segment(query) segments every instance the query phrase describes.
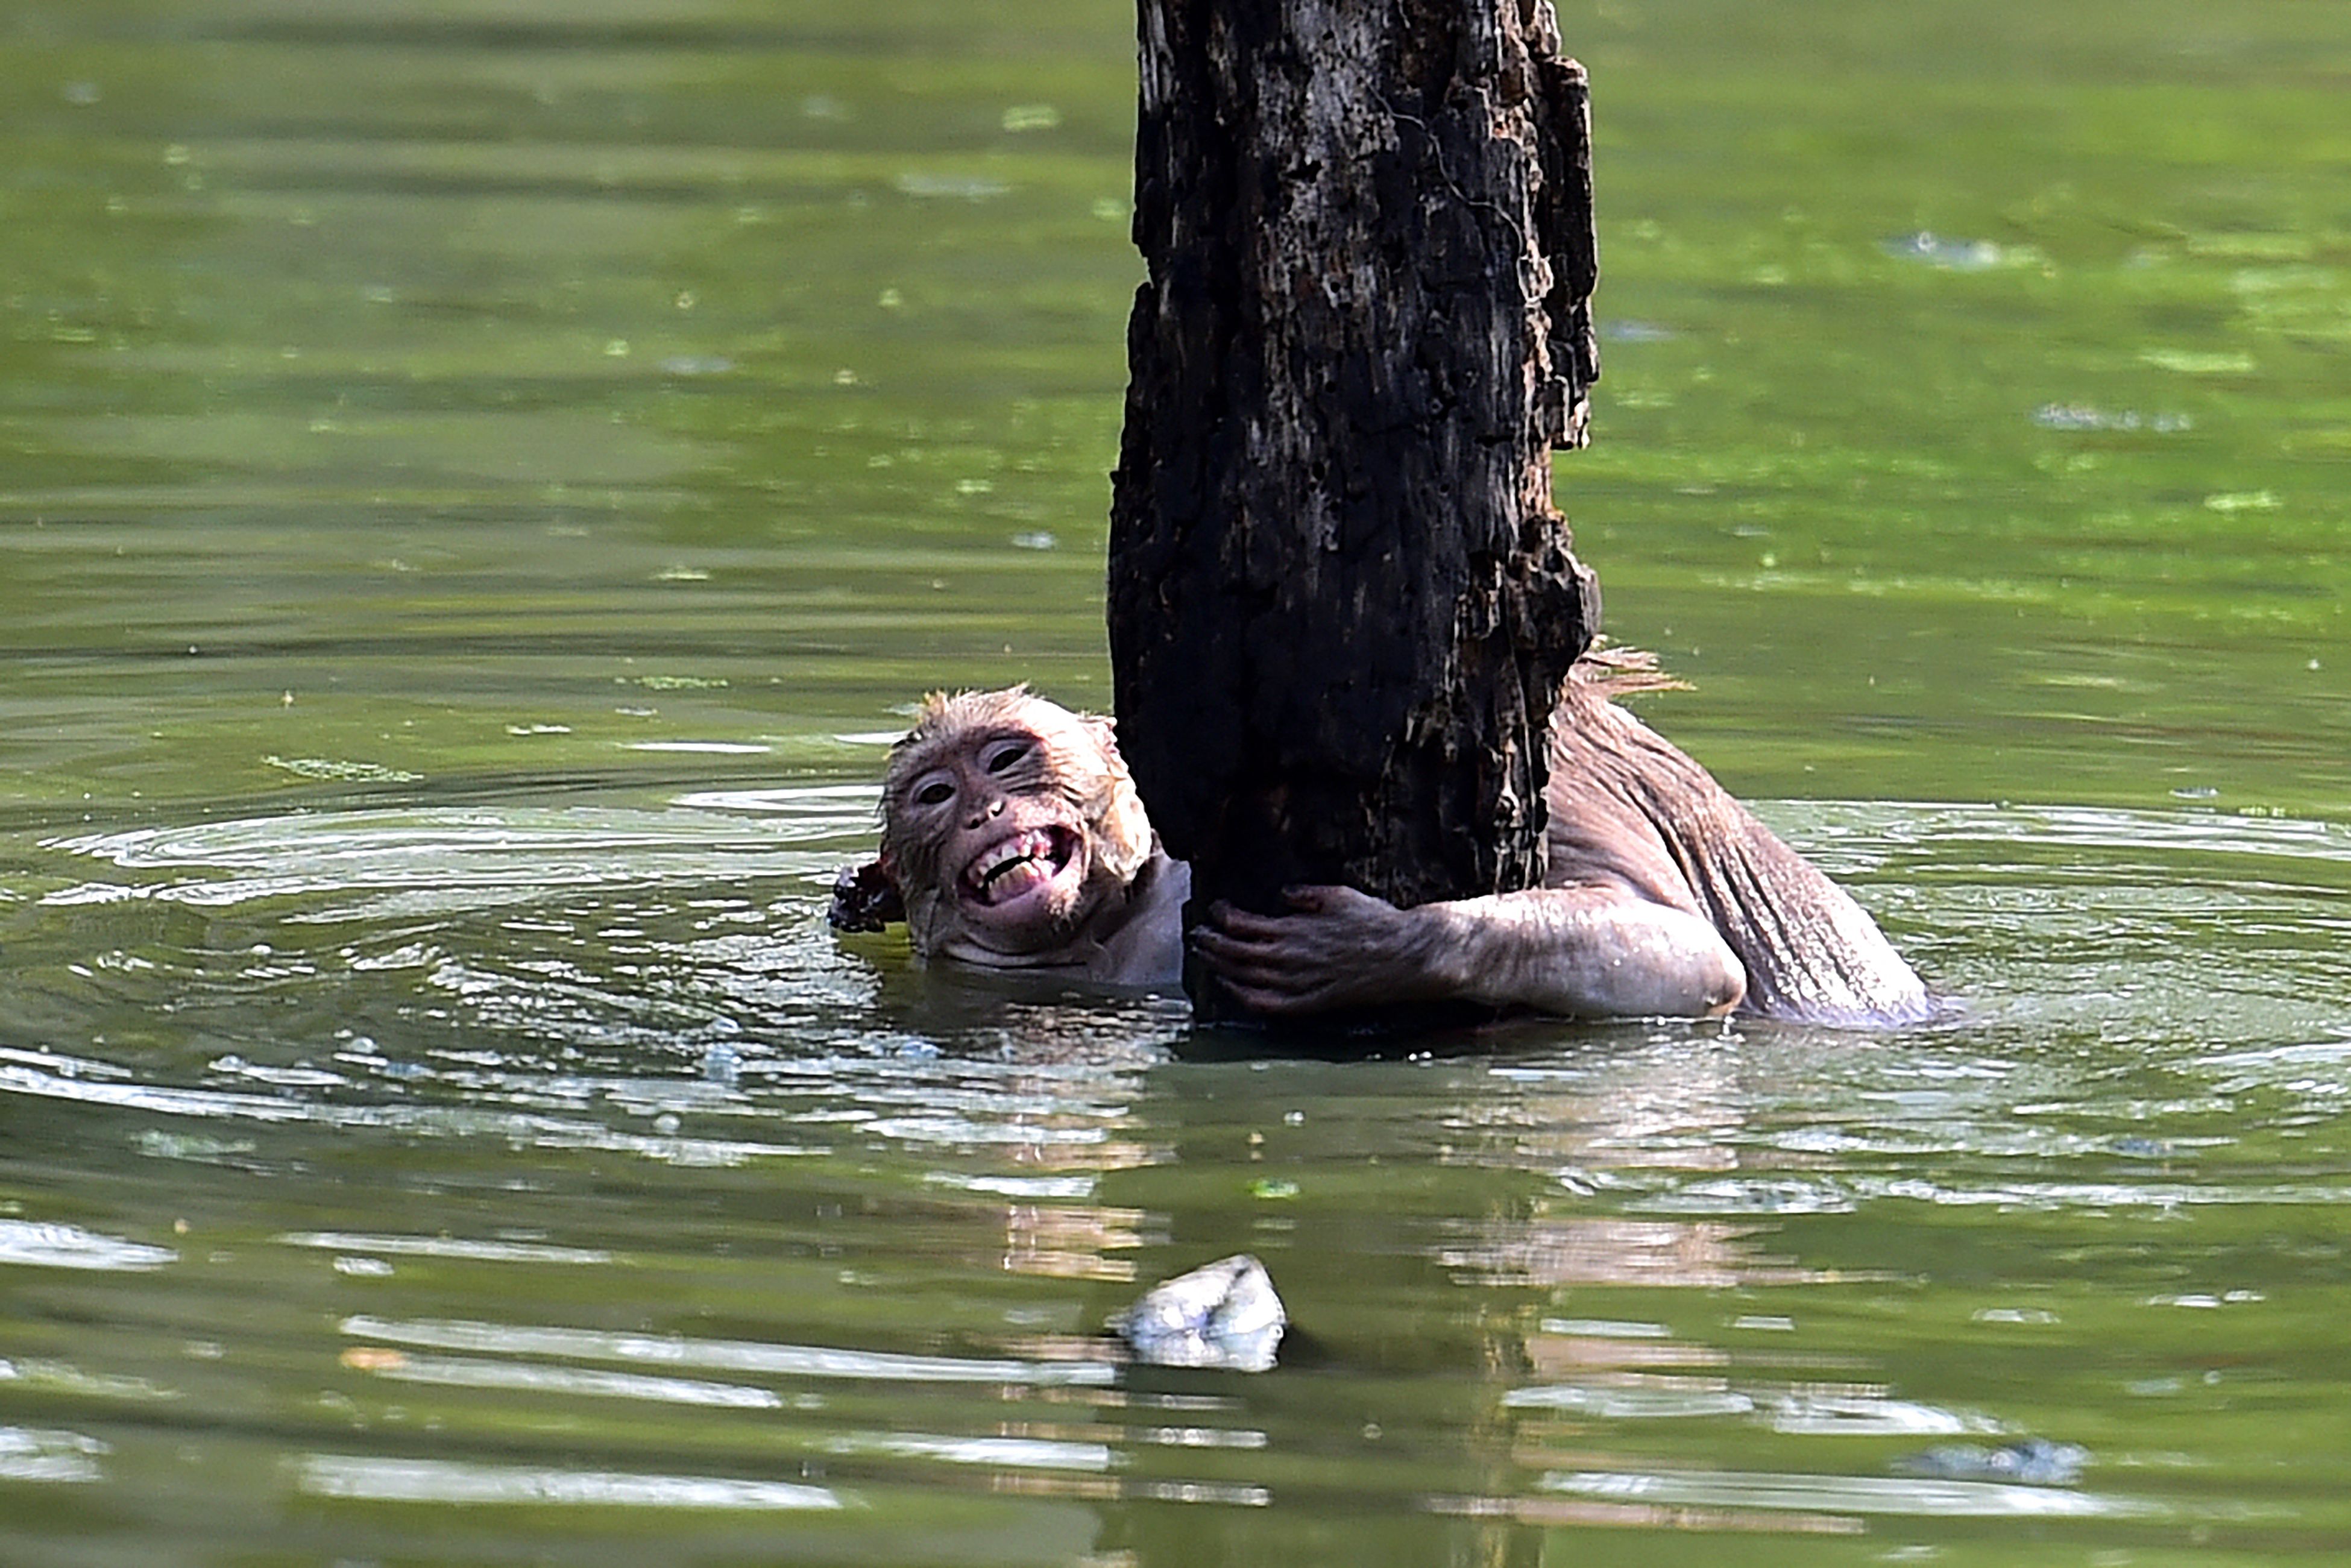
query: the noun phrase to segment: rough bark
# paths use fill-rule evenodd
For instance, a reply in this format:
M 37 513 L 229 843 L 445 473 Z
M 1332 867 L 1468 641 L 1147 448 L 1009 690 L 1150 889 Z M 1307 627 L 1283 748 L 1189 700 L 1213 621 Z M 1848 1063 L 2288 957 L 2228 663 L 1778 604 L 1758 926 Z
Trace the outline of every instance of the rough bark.
M 1130 319 L 1131 378 L 1111 526 L 1109 623 L 1121 745 L 1168 850 L 1193 863 L 1196 897 L 1273 910 L 1286 883 L 1347 882 L 1405 904 L 1531 886 L 1542 873 L 1544 727 L 1562 675 L 1597 625 L 1597 591 L 1552 502 L 1551 449 L 1582 444 L 1597 358 L 1588 305 L 1595 278 L 1585 73 L 1560 52 L 1551 0 L 1139 0 L 1141 74 L 1134 235 L 1149 268 Z

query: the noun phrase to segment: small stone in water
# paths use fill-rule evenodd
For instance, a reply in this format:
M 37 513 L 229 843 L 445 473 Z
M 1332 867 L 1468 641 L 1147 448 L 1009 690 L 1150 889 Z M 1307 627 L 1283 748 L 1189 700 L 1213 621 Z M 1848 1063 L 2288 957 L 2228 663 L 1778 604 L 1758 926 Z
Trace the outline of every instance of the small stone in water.
M 1252 1256 L 1239 1253 L 1162 1282 L 1110 1322 L 1110 1328 L 1127 1343 L 1138 1361 L 1155 1365 L 1255 1372 L 1270 1369 L 1288 1319 L 1265 1267 Z
M 2038 1486 L 2074 1485 L 2091 1454 L 2080 1445 L 2032 1437 L 1992 1448 L 1969 1444 L 1941 1445 L 1896 1462 L 1896 1469 L 1939 1479 L 2005 1482 Z

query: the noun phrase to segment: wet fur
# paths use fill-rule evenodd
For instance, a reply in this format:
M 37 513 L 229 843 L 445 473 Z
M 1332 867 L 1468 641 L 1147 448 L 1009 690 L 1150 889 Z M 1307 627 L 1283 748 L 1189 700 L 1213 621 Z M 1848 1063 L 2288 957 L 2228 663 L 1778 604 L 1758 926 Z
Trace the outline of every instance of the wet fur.
M 1748 972 L 1743 1012 L 1825 1021 L 1914 1022 L 1934 1010 L 1922 983 L 1854 900 L 1756 819 L 1698 764 L 1613 701 L 1617 695 L 1679 686 L 1646 655 L 1612 651 L 1577 663 L 1553 715 L 1549 737 L 1548 886 L 1617 882 L 1645 898 L 1700 915 L 1719 931 Z

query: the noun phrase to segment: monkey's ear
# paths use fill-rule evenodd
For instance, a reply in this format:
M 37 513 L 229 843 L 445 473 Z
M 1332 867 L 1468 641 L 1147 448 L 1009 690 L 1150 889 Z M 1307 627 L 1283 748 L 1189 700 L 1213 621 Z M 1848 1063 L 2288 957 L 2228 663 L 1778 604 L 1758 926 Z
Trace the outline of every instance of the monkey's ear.
M 1081 721 L 1089 736 L 1106 759 L 1117 765 L 1122 771 L 1124 768 L 1123 760 L 1116 741 L 1114 719 L 1098 715 L 1083 715 Z
M 835 929 L 847 932 L 878 932 L 893 922 L 906 919 L 902 893 L 885 860 L 876 860 L 862 866 L 844 868 L 836 878 L 827 920 Z

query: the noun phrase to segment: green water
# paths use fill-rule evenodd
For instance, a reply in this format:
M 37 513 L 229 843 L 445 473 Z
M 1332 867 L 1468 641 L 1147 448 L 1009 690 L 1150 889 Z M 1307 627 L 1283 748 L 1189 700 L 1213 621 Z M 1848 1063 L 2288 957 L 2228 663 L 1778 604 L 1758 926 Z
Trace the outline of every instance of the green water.
M 1562 23 L 1595 79 L 1604 365 L 1592 450 L 1561 459 L 1560 487 L 1619 635 L 1696 683 L 1644 710 L 1854 888 L 1963 1014 L 1908 1034 L 1521 1024 L 1387 1061 L 1261 1060 L 1163 1001 L 1008 994 L 914 973 L 892 943 L 825 932 L 823 886 L 869 843 L 881 745 L 925 687 L 1026 679 L 1072 703 L 1107 703 L 1099 581 L 1123 376 L 1133 15 L 1113 0 L 849 7 L 742 0 L 29 0 L 0 16 L 0 1562 L 31 1563 L 2322 1563 L 2351 1553 L 2351 13 L 2322 4 L 1570 4 Z M 1130 1372 L 1105 1360 L 1099 1325 L 1147 1282 L 1244 1247 L 1266 1259 L 1299 1332 L 1266 1376 Z M 2079 1448 L 2062 1474 L 2022 1479 L 1929 1452 L 2038 1439 Z

